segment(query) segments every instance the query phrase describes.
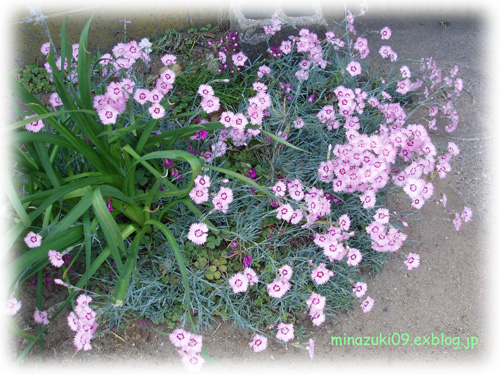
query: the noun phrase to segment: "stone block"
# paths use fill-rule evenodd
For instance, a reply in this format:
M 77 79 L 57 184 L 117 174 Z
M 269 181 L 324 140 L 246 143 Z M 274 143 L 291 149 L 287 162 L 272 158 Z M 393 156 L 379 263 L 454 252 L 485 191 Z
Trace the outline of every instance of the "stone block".
M 297 35 L 301 29 L 305 28 L 317 34 L 319 38 L 323 38 L 328 26 L 322 11 L 320 1 L 314 0 L 309 1 L 299 6 L 286 1 L 277 0 L 261 1 L 235 0 L 231 2 L 229 9 L 229 19 L 231 29 L 238 31 L 239 36 L 240 48 L 251 61 L 255 61 L 261 55 L 267 56 L 267 51 L 270 46 L 276 46 L 280 44 L 282 40 L 287 40 L 289 35 Z M 270 26 L 273 13 L 278 10 L 280 12 L 279 18 L 282 22 L 282 26 L 281 30 L 272 36 L 265 34 L 264 30 L 264 26 Z

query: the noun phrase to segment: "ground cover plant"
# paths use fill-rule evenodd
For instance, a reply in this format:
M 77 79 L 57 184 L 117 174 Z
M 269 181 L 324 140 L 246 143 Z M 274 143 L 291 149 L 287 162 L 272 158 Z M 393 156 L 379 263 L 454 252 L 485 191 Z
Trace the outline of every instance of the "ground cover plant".
M 18 108 L 19 121 L 12 125 L 14 165 L 9 197 L 13 208 L 12 214 L 9 312 L 13 329 L 31 342 L 26 351 L 43 338 L 44 327 L 55 319 L 68 319 L 68 329 L 75 331 L 75 350 L 92 350 L 91 337 L 117 327 L 124 319 L 137 316 L 154 323 L 169 322 L 169 337 L 187 366 L 201 367 L 207 354 L 202 354 L 202 332 L 219 316 L 256 333 L 249 344 L 256 353 L 265 350 L 268 339 L 308 346 L 312 358 L 315 344 L 308 339 L 307 328 L 357 304 L 368 313 L 376 302 L 370 296 L 362 269 L 380 269 L 391 253 L 404 250 L 405 222 L 385 204 L 389 196 L 404 193 L 408 198 L 408 205 L 418 211 L 429 199 L 446 206 L 446 197 L 434 198 L 432 180 L 446 177 L 460 148 L 451 142 L 445 150 L 437 149 L 427 131 L 443 125 L 451 133 L 459 122 L 452 98 L 459 95 L 463 84 L 455 67 L 451 72 L 441 71 L 430 57 L 417 62 L 402 61 L 388 45 L 372 53 L 364 34 L 359 35 L 354 26 L 354 17 L 349 11 L 344 21 L 322 39 L 305 28 L 278 45 L 271 45 L 267 57 L 251 63 L 237 47 L 237 33 L 229 32 L 226 39 L 212 42 L 218 47 L 217 67 L 207 63 L 189 65 L 182 71 L 175 69 L 177 57 L 167 53 L 160 58 L 164 67 L 153 77 L 147 76 L 151 45 L 148 40 L 119 42 L 111 52 L 93 57 L 86 48 L 90 22 L 84 29 L 79 45 L 69 45 L 63 26 L 61 50 L 43 49 L 56 91 L 48 108 L 21 86 L 13 83 L 16 95 L 29 110 Z M 43 285 L 47 272 L 69 295 L 55 306 L 44 306 Z M 16 297 L 21 285 L 35 276 L 38 290 L 36 306 L 24 306 Z M 21 309 L 32 309 L 39 334 L 31 336 L 17 327 L 15 314 Z M 450 214 L 456 229 L 473 215 L 468 208 Z M 385 59 L 387 69 L 373 68 L 369 61 L 375 52 Z M 408 254 L 406 264 L 410 270 L 419 266 L 419 254 Z M 265 32 L 271 35 L 281 27 L 278 13 Z M 61 318 L 60 312 L 71 303 L 74 312 Z M 390 29 L 377 30 L 383 40 L 390 39 Z

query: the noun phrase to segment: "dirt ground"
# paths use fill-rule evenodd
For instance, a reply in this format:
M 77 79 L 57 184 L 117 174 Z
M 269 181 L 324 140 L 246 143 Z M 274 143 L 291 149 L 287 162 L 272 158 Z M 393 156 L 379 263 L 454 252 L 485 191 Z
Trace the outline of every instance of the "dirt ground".
M 488 68 L 492 53 L 489 49 L 490 22 L 484 7 L 473 12 L 444 10 L 431 12 L 401 13 L 373 6 L 357 25 L 359 31 L 366 28 L 379 29 L 387 25 L 392 29 L 391 46 L 400 56 L 418 59 L 431 56 L 448 70 L 458 63 L 465 87 L 459 104 L 460 126 L 452 135 L 441 130 L 432 136 L 441 145 L 453 140 L 460 148 L 462 153 L 454 160 L 453 171 L 446 180 L 436 180 L 435 196 L 438 200 L 444 191 L 449 199 L 447 208 L 461 211 L 464 205 L 471 207 L 474 213 L 473 221 L 464 224 L 458 234 L 443 208 L 427 201 L 420 219 L 409 220 L 409 237 L 404 246 L 380 274 L 371 277 L 368 287 L 368 295 L 375 299 L 374 309 L 365 315 L 360 308 L 326 321 L 321 327 L 311 328 L 316 345 L 314 360 L 309 360 L 308 350 L 271 342 L 266 351 L 256 355 L 249 347 L 250 333 L 237 330 L 222 321 L 203 337 L 204 346 L 214 361 L 214 365 L 205 365 L 205 371 L 216 373 L 244 373 L 285 371 L 295 373 L 323 371 L 330 373 L 372 371 L 461 372 L 483 369 L 482 373 L 490 373 L 495 338 L 492 306 L 495 302 L 489 292 L 496 276 L 493 264 L 493 231 L 498 227 L 494 210 L 495 198 L 488 188 L 499 180 L 492 162 L 497 140 L 491 127 L 494 109 L 488 101 L 490 92 Z M 87 371 L 117 372 L 142 370 L 169 373 L 176 373 L 182 369 L 178 354 L 166 337 L 148 327 L 135 326 L 121 336 L 111 334 L 93 339 L 93 350 L 84 354 L 74 352 L 71 331 L 55 328 L 56 333 L 46 349 L 49 361 L 43 363 L 32 357 L 14 371 L 59 372 Z M 378 345 L 332 345 L 332 337 L 353 337 L 386 338 L 387 345 L 380 341 Z M 409 272 L 403 262 L 409 252 L 420 253 L 421 267 Z M 335 11 L 324 4 L 323 11 L 330 22 L 335 16 Z M 402 211 L 411 209 L 407 203 L 395 201 L 394 205 Z M 406 346 L 395 341 L 398 337 L 411 339 Z M 157 331 L 169 331 L 164 326 L 157 326 Z M 6 364 L 12 353 L 12 348 L 8 351 Z M 419 336 L 423 345 L 415 345 Z M 372 54 L 378 50 L 374 41 Z

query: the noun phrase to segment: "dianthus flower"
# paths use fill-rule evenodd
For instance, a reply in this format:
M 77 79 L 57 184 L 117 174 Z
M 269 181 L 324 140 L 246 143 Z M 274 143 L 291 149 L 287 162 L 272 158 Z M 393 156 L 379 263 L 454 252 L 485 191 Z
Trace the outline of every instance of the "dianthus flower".
M 290 288 L 290 284 L 288 280 L 287 279 L 279 278 L 280 279 L 276 279 L 271 283 L 267 285 L 268 293 L 270 297 L 277 298 L 282 298 Z
M 242 293 L 246 292 L 248 288 L 249 282 L 248 278 L 242 273 L 236 273 L 229 279 L 229 283 L 234 293 Z
M 326 302 L 326 297 L 323 296 L 317 293 L 313 292 L 309 298 L 306 302 L 307 306 L 318 311 L 320 311 L 324 310 Z
M 193 223 L 190 227 L 188 235 L 188 239 L 192 242 L 196 244 L 200 245 L 204 244 L 207 240 L 208 234 L 207 235 L 208 230 L 208 226 L 204 223 Z
M 405 264 L 408 268 L 408 270 L 411 270 L 415 268 L 419 267 L 420 263 L 420 258 L 419 254 L 411 253 L 409 253 L 406 258 L 405 263 L 404 261 Z
M 39 311 L 37 307 L 33 316 L 35 322 L 40 324 L 47 325 L 49 324 L 48 313 L 45 311 Z
M 203 97 L 208 96 L 212 96 L 214 95 L 214 91 L 212 87 L 210 85 L 206 84 L 201 84 L 199 87 L 197 92 Z
M 473 213 L 471 209 L 469 207 L 465 206 L 463 211 L 460 216 L 464 222 L 468 222 L 472 219 Z
M 366 313 L 370 311 L 373 307 L 374 305 L 374 301 L 371 297 L 367 297 L 363 302 L 361 306 L 363 310 L 364 313 Z
M 175 347 L 180 348 L 187 346 L 188 343 L 190 338 L 190 334 L 186 331 L 184 329 L 178 328 L 179 329 L 175 329 L 169 336 L 170 341 Z
M 327 282 L 334 274 L 332 271 L 329 271 L 324 263 L 320 263 L 320 265 L 312 271 L 311 276 L 312 280 L 316 282 L 316 284 L 321 285 Z
M 362 255 L 360 251 L 356 249 L 353 249 L 351 248 L 348 253 L 347 256 L 347 264 L 350 266 L 356 266 L 360 263 L 362 259 Z
M 42 120 L 40 119 L 33 122 L 31 122 L 25 125 L 26 130 L 36 133 L 40 131 L 44 126 L 44 124 Z M 34 117 L 37 115 L 33 115 L 29 116 L 26 116 L 25 119 L 32 117 Z
M 292 206 L 288 203 L 281 206 L 277 209 L 277 213 L 276 217 L 279 219 L 286 221 L 290 221 L 292 217 L 294 211 Z
M 365 295 L 365 294 L 367 290 L 367 284 L 363 282 L 358 282 L 354 285 L 353 292 L 357 298 L 360 298 Z
M 315 326 L 319 326 L 325 321 L 326 317 L 322 310 L 318 310 L 312 309 L 310 314 L 312 321 L 312 322 Z
M 165 54 L 167 55 L 162 56 L 160 60 L 166 66 L 173 65 L 176 63 L 176 59 L 177 59 L 175 55 L 169 54 Z
M 252 348 L 254 351 L 256 353 L 264 351 L 267 347 L 267 338 L 264 336 L 256 334 L 251 340 L 249 344 L 250 348 Z
M 204 96 L 200 104 L 202 108 L 207 114 L 210 113 L 218 111 L 220 107 L 220 101 L 218 97 L 214 96 Z
M 243 273 L 247 279 L 250 286 L 254 285 L 258 283 L 258 277 L 256 273 L 252 268 L 248 267 L 246 267 L 243 272 Z
M 281 323 L 278 326 L 278 328 L 276 336 L 277 339 L 284 342 L 288 342 L 294 339 L 294 331 L 293 324 L 289 324 Z
M 280 181 L 278 181 L 272 188 L 273 193 L 278 197 L 282 197 L 285 195 L 286 191 L 286 186 L 284 182 Z
M 203 365 L 205 361 L 205 359 L 198 353 L 186 353 L 181 355 L 181 361 L 183 365 L 187 370 L 192 371 L 196 371 L 200 370 Z
M 64 262 L 62 258 L 62 254 L 54 250 L 49 250 L 48 253 L 48 257 L 51 263 L 54 267 L 59 268 L 64 264 Z
M 232 55 L 232 60 L 234 65 L 237 66 L 244 66 L 245 63 L 248 58 L 244 55 L 245 54 L 241 51 L 236 54 Z
M 196 186 L 207 187 L 207 188 L 211 186 L 211 184 L 210 177 L 207 175 L 199 175 L 195 178 L 194 182 Z
M 196 186 L 190 191 L 189 195 L 192 200 L 197 204 L 200 204 L 208 201 L 209 199 L 209 191 L 207 187 L 201 186 Z
M 5 305 L 5 313 L 8 315 L 12 316 L 14 315 L 20 310 L 22 303 L 15 298 L 11 298 L 13 299 L 8 300 Z
M 352 76 L 356 76 L 360 74 L 361 74 L 362 68 L 361 70 L 361 65 L 359 62 L 355 61 L 351 61 L 348 65 L 346 69 L 351 75 Z
M 35 234 L 34 232 L 29 232 L 24 239 L 25 244 L 30 248 L 35 248 L 41 246 L 42 238 L 39 234 Z
M 290 280 L 293 274 L 293 269 L 288 265 L 283 265 L 278 271 L 278 273 L 280 277 L 285 279 Z
M 161 104 L 157 103 L 153 103 L 149 108 L 148 110 L 152 118 L 157 119 L 163 118 L 165 114 L 165 109 Z
M 387 27 L 382 28 L 380 32 L 381 36 L 381 39 L 386 40 L 390 38 L 392 33 L 390 28 L 386 26 Z

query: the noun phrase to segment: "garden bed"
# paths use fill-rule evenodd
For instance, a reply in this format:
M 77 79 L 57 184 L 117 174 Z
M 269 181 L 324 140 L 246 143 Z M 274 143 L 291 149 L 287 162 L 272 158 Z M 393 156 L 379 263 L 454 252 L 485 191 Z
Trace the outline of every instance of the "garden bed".
M 126 324 L 112 334 L 108 331 L 107 340 L 101 342 L 98 336 L 93 342 L 95 351 L 90 351 L 84 355 L 90 358 L 95 355 L 99 356 L 103 353 L 101 358 L 106 357 L 110 347 L 114 347 L 112 351 L 119 355 L 121 348 L 128 353 L 131 348 L 138 348 L 140 355 L 147 357 L 146 353 L 150 353 L 152 357 L 159 352 L 164 356 L 167 352 L 172 355 L 172 360 L 179 357 L 166 336 L 159 334 L 156 330 L 164 332 L 171 332 L 173 326 L 169 325 L 156 324 L 147 326 L 142 325 L 142 320 L 139 316 L 135 317 L 132 314 L 129 318 L 131 324 Z M 204 336 L 204 345 L 209 346 L 211 341 L 210 336 L 215 337 L 212 342 L 217 343 L 216 338 L 229 335 L 238 341 L 235 331 L 242 336 L 240 340 L 244 345 L 238 349 L 234 348 L 228 357 L 227 349 L 223 349 L 218 353 L 210 350 L 210 356 L 222 358 L 240 357 L 244 353 L 249 353 L 248 343 L 253 335 L 252 330 L 243 330 L 243 335 L 240 330 L 231 330 L 226 323 L 221 325 L 220 317 L 216 320 L 207 331 L 208 335 Z M 333 334 L 334 330 L 329 331 L 326 324 L 322 328 L 314 327 L 307 319 L 302 322 L 297 316 L 295 323 L 304 327 L 311 332 L 314 337 L 320 336 L 321 340 L 315 339 L 319 342 L 328 342 L 327 336 Z M 72 339 L 71 332 L 66 331 L 66 335 L 57 336 L 59 328 L 55 327 L 51 324 L 48 328 L 47 353 L 53 352 L 62 353 L 58 340 L 50 343 L 50 336 L 59 337 L 67 337 L 66 344 Z M 306 342 L 297 343 L 301 348 L 296 348 L 293 344 L 285 345 L 277 343 L 269 343 L 271 349 L 277 348 L 280 353 L 284 348 L 295 357 L 307 357 Z M 286 151 L 289 146 L 285 145 L 277 145 Z M 56 292 L 56 286 L 52 285 L 48 288 Z M 33 287 L 31 293 L 33 299 L 36 294 Z M 68 354 L 73 353 L 72 349 L 68 349 Z M 61 329 L 68 326 L 62 324 Z M 57 319 L 64 323 L 64 319 Z M 113 337 L 110 344 L 109 337 Z M 63 316 L 68 313 L 64 311 Z M 259 173 L 264 172 L 259 169 Z M 303 316 L 307 318 L 307 313 Z

